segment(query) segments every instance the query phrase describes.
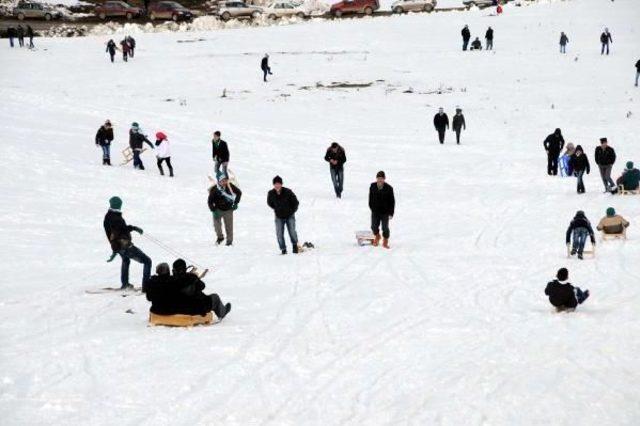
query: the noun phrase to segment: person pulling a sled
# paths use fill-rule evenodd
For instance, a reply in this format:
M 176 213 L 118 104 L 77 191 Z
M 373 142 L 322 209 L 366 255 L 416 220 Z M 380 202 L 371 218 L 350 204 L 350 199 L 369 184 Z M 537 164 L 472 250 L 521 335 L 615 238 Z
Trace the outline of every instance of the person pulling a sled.
M 219 245 L 225 240 L 225 236 L 222 231 L 222 220 L 224 222 L 226 237 L 226 246 L 231 246 L 233 243 L 233 215 L 235 210 L 237 210 L 242 194 L 241 190 L 230 182 L 226 174 L 220 172 L 218 176 L 218 183 L 210 188 L 209 192 L 208 203 L 209 208 L 213 215 L 214 229 L 217 237 L 216 244 Z
M 570 254 L 573 256 L 577 253 L 579 259 L 583 259 L 583 253 L 587 237 L 590 237 L 591 243 L 595 246 L 595 236 L 591 225 L 584 212 L 579 210 L 571 222 L 566 232 L 566 244 L 568 248 L 571 242 L 571 238 L 573 238 L 573 243 Z
M 589 290 L 582 291 L 580 288 L 574 286 L 568 281 L 569 275 L 567 268 L 562 268 L 557 271 L 556 279 L 548 283 L 545 289 L 545 294 L 549 297 L 549 301 L 556 309 L 559 312 L 567 310 L 574 310 L 578 304 L 582 304 L 589 296 Z
M 379 171 L 376 176 L 376 182 L 371 183 L 369 193 L 369 206 L 371 210 L 371 229 L 374 235 L 373 246 L 378 246 L 381 238 L 380 233 L 380 227 L 382 227 L 383 248 L 390 249 L 389 242 L 390 235 L 389 222 L 393 217 L 395 209 L 395 199 L 392 186 L 386 183 L 386 176 L 384 171 Z
M 133 122 L 130 129 L 129 134 L 129 143 L 131 150 L 133 154 L 133 165 L 135 169 L 145 170 L 144 166 L 140 157 L 143 150 L 143 144 L 145 143 L 149 145 L 154 150 L 154 146 L 142 132 L 142 130 L 137 122 Z

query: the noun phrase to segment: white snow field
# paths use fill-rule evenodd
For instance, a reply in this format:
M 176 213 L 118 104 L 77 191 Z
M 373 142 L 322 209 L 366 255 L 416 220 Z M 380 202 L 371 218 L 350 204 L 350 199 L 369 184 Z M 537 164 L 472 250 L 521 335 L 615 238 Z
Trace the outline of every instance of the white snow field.
M 507 8 L 501 17 L 490 16 L 491 10 L 307 23 L 298 25 L 183 34 L 139 34 L 135 60 L 109 64 L 103 38 L 38 39 L 36 52 L 0 46 L 0 135 L 2 282 L 0 289 L 0 423 L 4 425 L 340 425 L 640 425 L 640 197 L 604 195 L 592 152 L 603 135 L 617 151 L 616 178 L 628 159 L 640 163 L 640 89 L 633 87 L 634 65 L 640 57 L 640 6 L 636 0 L 576 0 Z M 190 329 L 147 327 L 149 304 L 144 296 L 92 295 L 84 291 L 119 284 L 120 259 L 105 263 L 111 252 L 101 225 L 111 195 L 122 196 L 124 219 L 211 271 L 206 287 L 234 305 L 231 314 L 217 325 Z M 231 166 L 245 195 L 236 214 L 234 247 L 215 246 L 211 215 L 206 205 L 211 135 L 218 128 L 231 148 Z M 120 161 L 130 123 L 136 120 L 151 137 L 160 129 L 170 135 L 176 178 L 159 177 L 152 153 L 142 155 L 148 170 L 103 166 L 93 140 L 97 128 L 109 117 L 115 125 L 114 164 Z M 596 259 L 566 259 L 564 232 L 577 209 L 584 210 L 594 226 L 610 205 L 632 222 L 628 241 L 599 242 Z M 313 242 L 317 249 L 300 255 L 280 256 L 266 194 L 277 173 L 302 201 L 297 216 L 299 240 Z M 356 246 L 354 232 L 369 227 L 368 187 L 378 170 L 385 170 L 398 202 L 391 226 L 391 249 Z M 582 144 L 593 165 L 584 196 L 575 193 L 575 178 L 548 178 L 542 140 L 558 126 L 573 144 Z M 542 291 L 561 266 L 569 267 L 571 282 L 593 293 L 574 313 L 555 313 Z M 450 132 L 444 146 L 438 144 L 431 117 L 441 105 L 451 114 L 457 104 L 464 109 L 468 126 L 459 147 Z M 324 152 L 333 139 L 347 148 L 344 199 L 334 199 Z M 495 52 L 461 52 L 460 30 L 465 23 L 481 37 L 489 24 L 496 30 Z M 157 263 L 176 259 L 147 238 L 134 233 L 134 242 Z M 614 40 L 611 56 L 600 56 L 598 35 L 608 25 Z M 316 82 L 374 82 L 367 88 L 317 89 Z M 274 75 L 264 84 L 258 62 L 269 51 Z M 569 35 L 568 54 L 558 54 L 559 31 Z M 139 286 L 142 265 L 131 263 L 132 281 Z

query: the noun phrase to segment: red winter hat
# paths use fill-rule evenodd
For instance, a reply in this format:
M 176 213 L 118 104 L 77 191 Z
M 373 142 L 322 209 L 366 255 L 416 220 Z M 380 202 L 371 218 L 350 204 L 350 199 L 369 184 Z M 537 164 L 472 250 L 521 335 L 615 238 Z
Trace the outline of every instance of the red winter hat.
M 167 140 L 167 136 L 162 132 L 157 132 L 156 135 L 156 139 L 161 140 Z

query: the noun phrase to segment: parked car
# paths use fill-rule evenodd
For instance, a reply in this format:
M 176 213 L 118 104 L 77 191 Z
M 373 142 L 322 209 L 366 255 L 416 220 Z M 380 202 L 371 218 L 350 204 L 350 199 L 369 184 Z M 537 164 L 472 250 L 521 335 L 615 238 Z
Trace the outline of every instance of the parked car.
M 301 18 L 309 17 L 310 15 L 306 8 L 302 5 L 289 2 L 277 2 L 271 4 L 263 11 L 269 19 L 274 19 L 284 17 L 297 16 Z
M 175 1 L 161 1 L 153 4 L 149 7 L 149 17 L 151 20 L 164 19 L 176 21 L 187 20 L 193 20 L 193 14 L 191 11 Z
M 419 11 L 430 12 L 434 10 L 437 3 L 436 0 L 398 0 L 391 4 L 391 10 L 395 13 L 403 13 L 411 11 L 417 12 Z
M 31 2 L 21 1 L 13 10 L 13 16 L 20 20 L 29 19 L 44 19 L 48 21 L 62 18 L 62 13 L 54 9 L 50 6 L 35 2 Z
M 216 14 L 221 17 L 222 20 L 226 21 L 234 17 L 246 17 L 257 18 L 261 16 L 263 12 L 263 8 L 256 6 L 247 6 L 244 2 L 238 1 L 228 1 L 221 4 Z
M 475 6 L 482 7 L 495 6 L 499 3 L 504 4 L 513 0 L 500 0 L 498 3 L 498 0 L 462 0 L 464 1 L 462 3 L 466 6 Z
M 129 20 L 142 15 L 142 9 L 130 5 L 123 1 L 108 1 L 100 5 L 96 6 L 95 13 L 100 19 L 104 20 L 110 17 L 123 17 Z
M 330 13 L 334 16 L 339 17 L 344 14 L 351 13 L 357 13 L 369 15 L 373 14 L 373 12 L 379 8 L 379 0 L 343 0 L 339 2 L 332 5 L 330 9 Z

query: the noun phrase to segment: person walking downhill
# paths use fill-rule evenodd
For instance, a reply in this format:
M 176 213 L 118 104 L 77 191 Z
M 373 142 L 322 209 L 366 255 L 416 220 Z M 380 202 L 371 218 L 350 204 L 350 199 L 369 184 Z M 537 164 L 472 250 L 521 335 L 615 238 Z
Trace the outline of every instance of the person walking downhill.
M 460 136 L 462 129 L 466 130 L 466 124 L 464 116 L 462 112 L 461 108 L 456 108 L 456 113 L 452 120 L 452 126 L 454 131 L 456 135 L 456 140 L 457 144 L 460 144 Z
M 268 62 L 269 58 L 269 54 L 265 54 L 261 61 L 261 69 L 263 72 L 263 78 L 264 82 L 267 82 L 267 75 L 272 75 L 271 69 Z
M 612 37 L 607 27 L 603 32 L 600 37 L 601 45 L 601 54 L 602 56 L 605 52 L 606 49 L 606 54 L 609 55 L 609 46 L 611 42 L 612 44 Z
M 23 25 L 18 25 L 17 29 L 17 33 L 19 45 L 20 47 L 24 47 L 24 34 L 25 36 L 24 28 L 21 26 Z
M 31 26 L 29 25 L 27 25 L 27 27 L 26 34 L 29 39 L 29 47 L 30 49 L 34 49 L 35 47 L 33 41 L 34 36 L 34 32 Z
M 144 166 L 140 157 L 143 150 L 143 144 L 146 143 L 154 150 L 154 146 L 142 132 L 142 130 L 137 122 L 133 122 L 130 129 L 129 134 L 129 143 L 133 156 L 133 165 L 135 169 L 145 170 Z
M 486 50 L 492 50 L 493 48 L 494 30 L 490 27 L 488 27 L 488 28 L 485 35 L 486 45 Z
M 595 161 L 599 168 L 600 174 L 605 188 L 605 192 L 611 192 L 616 189 L 616 185 L 611 176 L 612 167 L 616 160 L 615 150 L 611 147 L 608 144 L 607 138 L 600 138 L 600 146 L 595 148 Z
M 570 247 L 571 239 L 573 239 L 573 244 L 570 253 L 571 256 L 578 254 L 578 258 L 582 260 L 583 258 L 583 253 L 587 237 L 590 237 L 591 243 L 595 246 L 595 236 L 591 225 L 584 212 L 579 210 L 571 221 L 566 233 L 565 241 L 568 249 Z
M 110 159 L 110 145 L 114 138 L 112 126 L 110 120 L 106 120 L 104 124 L 99 128 L 96 134 L 95 139 L 96 146 L 100 146 L 103 156 L 103 165 L 111 166 Z
M 121 40 L 120 44 L 123 55 L 123 60 L 124 62 L 128 62 L 128 58 L 130 50 L 130 47 L 128 42 L 125 37 L 125 39 Z
M 156 148 L 157 165 L 161 175 L 164 176 L 164 171 L 162 165 L 165 161 L 169 170 L 169 176 L 174 177 L 173 169 L 171 163 L 171 158 L 170 143 L 165 133 L 161 132 L 156 132 L 156 140 L 155 144 Z
M 108 52 L 110 56 L 111 63 L 114 63 L 114 59 L 116 54 L 117 47 L 116 44 L 113 39 L 110 39 L 107 44 L 106 48 L 106 52 Z
M 296 230 L 296 224 L 295 215 L 299 206 L 299 202 L 295 194 L 289 189 L 282 186 L 283 182 L 281 176 L 275 176 L 272 181 L 274 188 L 268 192 L 267 201 L 268 206 L 274 210 L 275 217 L 276 233 L 278 244 L 283 256 L 287 254 L 287 250 L 284 238 L 284 228 L 286 227 L 289 234 L 292 246 L 292 251 L 294 254 L 298 253 L 298 238 Z
M 462 50 L 465 51 L 467 50 L 468 46 L 471 36 L 470 29 L 469 31 L 468 25 L 465 25 L 461 32 L 462 37 L 463 41 L 463 45 Z
M 565 54 L 566 52 L 566 45 L 568 44 L 569 40 L 565 33 L 563 32 L 561 32 L 560 40 L 559 45 L 560 43 L 560 53 Z
M 636 70 L 635 85 L 637 88 L 638 86 L 639 81 L 640 77 L 640 60 L 638 60 L 635 65 Z M 13 48 L 13 43 L 12 46 Z
M 226 174 L 220 172 L 218 176 L 218 183 L 210 188 L 208 199 L 208 206 L 213 215 L 214 229 L 217 237 L 216 244 L 219 245 L 225 240 L 225 236 L 222 231 L 222 220 L 224 223 L 226 238 L 226 246 L 231 246 L 233 243 L 233 215 L 235 210 L 237 210 L 242 194 L 241 190 L 230 182 Z
M 127 41 L 129 48 L 129 55 L 133 60 L 135 51 L 136 46 L 136 42 L 134 38 L 130 36 L 128 36 L 124 39 Z
M 220 172 L 228 176 L 228 164 L 230 160 L 230 154 L 227 143 L 221 139 L 221 131 L 215 131 L 213 136 L 212 143 L 212 158 L 214 162 L 214 172 L 217 177 Z
M 390 249 L 389 242 L 390 235 L 389 222 L 393 217 L 395 210 L 395 200 L 393 187 L 386 183 L 386 176 L 384 171 L 379 171 L 376 175 L 376 181 L 370 185 L 369 196 L 369 207 L 371 211 L 371 229 L 374 235 L 373 246 L 378 246 L 380 239 L 380 227 L 382 227 L 383 248 Z
M 558 158 L 564 146 L 565 142 L 561 132 L 561 129 L 557 128 L 554 132 L 546 137 L 543 143 L 543 145 L 547 154 L 547 171 L 548 175 L 556 176 L 558 172 Z
M 577 144 L 575 152 L 572 156 L 570 160 L 570 165 L 573 170 L 574 176 L 577 177 L 577 194 L 585 193 L 585 187 L 583 181 L 583 177 L 586 172 L 587 176 L 590 172 L 590 165 L 588 159 L 581 146 Z
M 344 177 L 344 165 L 347 160 L 345 151 L 337 142 L 333 142 L 327 150 L 324 158 L 330 165 L 330 173 L 335 193 L 337 198 L 340 198 L 343 191 Z
M 438 113 L 434 116 L 433 123 L 435 128 L 438 133 L 439 140 L 440 144 L 444 144 L 446 128 L 447 130 L 449 127 L 449 120 L 447 115 L 441 106 Z

